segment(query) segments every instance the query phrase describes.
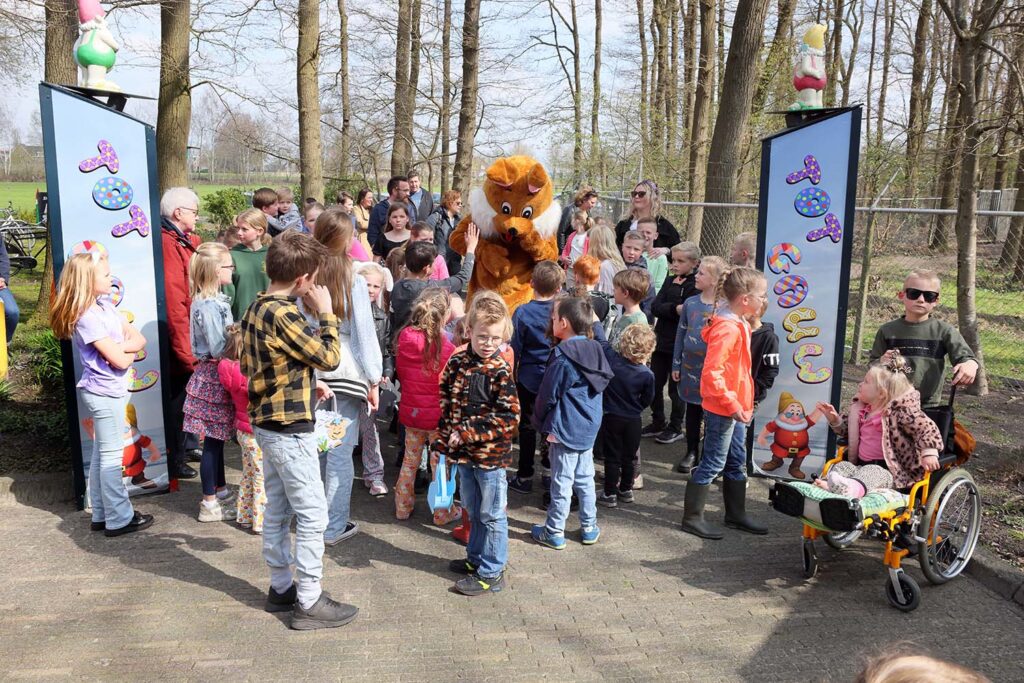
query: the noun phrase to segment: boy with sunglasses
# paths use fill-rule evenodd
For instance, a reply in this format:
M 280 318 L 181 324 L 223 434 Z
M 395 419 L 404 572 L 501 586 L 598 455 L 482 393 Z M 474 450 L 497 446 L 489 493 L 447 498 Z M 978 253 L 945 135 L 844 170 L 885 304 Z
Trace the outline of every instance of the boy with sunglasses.
M 948 323 L 929 317 L 939 302 L 940 280 L 936 271 L 917 269 L 909 273 L 898 296 L 905 306 L 905 316 L 882 325 L 877 332 L 869 357 L 871 362 L 884 361 L 891 350 L 898 349 L 913 369 L 909 377 L 914 386 L 920 391 L 922 407 L 932 407 L 940 403 L 947 354 L 953 366 L 953 384 L 959 386 L 968 385 L 974 382 L 979 366 L 972 351 L 958 330 Z

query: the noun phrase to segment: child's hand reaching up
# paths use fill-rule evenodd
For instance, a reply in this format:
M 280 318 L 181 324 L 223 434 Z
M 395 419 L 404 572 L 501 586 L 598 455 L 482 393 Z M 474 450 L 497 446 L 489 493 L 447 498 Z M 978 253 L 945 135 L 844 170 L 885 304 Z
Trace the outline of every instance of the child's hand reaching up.
M 473 222 L 468 224 L 465 237 L 466 251 L 467 254 L 474 254 L 479 241 L 480 233 L 479 229 Z
M 821 413 L 826 419 L 831 426 L 835 426 L 840 423 L 841 419 L 835 407 L 828 403 L 822 402 L 818 402 L 816 405 L 816 411 Z

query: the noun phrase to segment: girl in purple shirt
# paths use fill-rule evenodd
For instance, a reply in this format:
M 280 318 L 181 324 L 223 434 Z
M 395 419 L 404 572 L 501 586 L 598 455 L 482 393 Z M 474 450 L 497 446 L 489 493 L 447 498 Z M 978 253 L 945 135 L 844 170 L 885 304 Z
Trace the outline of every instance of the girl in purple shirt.
M 106 256 L 98 251 L 71 256 L 65 263 L 50 314 L 51 327 L 59 339 L 72 339 L 81 362 L 82 372 L 78 384 L 79 396 L 94 424 L 93 447 L 89 470 L 89 492 L 92 511 L 92 531 L 105 531 L 105 536 L 112 537 L 144 529 L 153 523 L 153 516 L 134 512 L 122 476 L 123 434 L 128 398 L 128 371 L 137 353 L 145 347 L 146 339 L 117 313 L 109 298 L 112 280 Z

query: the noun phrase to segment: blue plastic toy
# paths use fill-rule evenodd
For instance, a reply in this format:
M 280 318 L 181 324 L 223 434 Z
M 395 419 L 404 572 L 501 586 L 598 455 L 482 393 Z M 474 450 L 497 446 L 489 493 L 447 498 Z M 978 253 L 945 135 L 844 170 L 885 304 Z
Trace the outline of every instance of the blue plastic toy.
M 441 509 L 450 509 L 454 501 L 454 493 L 456 485 L 456 468 L 452 467 L 450 478 L 446 478 L 445 456 L 440 453 L 434 480 L 429 485 L 427 498 L 429 506 L 432 512 Z

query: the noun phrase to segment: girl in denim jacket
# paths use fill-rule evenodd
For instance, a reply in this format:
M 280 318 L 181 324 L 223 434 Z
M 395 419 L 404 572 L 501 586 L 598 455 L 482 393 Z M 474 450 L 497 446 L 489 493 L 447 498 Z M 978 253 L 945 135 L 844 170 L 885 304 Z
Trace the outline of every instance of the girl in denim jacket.
M 226 486 L 223 455 L 224 443 L 235 435 L 235 413 L 231 396 L 221 383 L 218 372 L 218 363 L 224 353 L 227 327 L 233 322 L 229 298 L 219 291 L 223 285 L 230 284 L 234 266 L 228 250 L 222 243 L 208 242 L 200 245 L 190 261 L 190 291 L 192 298 L 190 313 L 190 328 L 191 350 L 198 363 L 186 389 L 183 431 L 205 436 L 200 467 L 203 495 L 198 516 L 200 522 L 235 520 L 236 510 L 224 504 L 233 496 Z

